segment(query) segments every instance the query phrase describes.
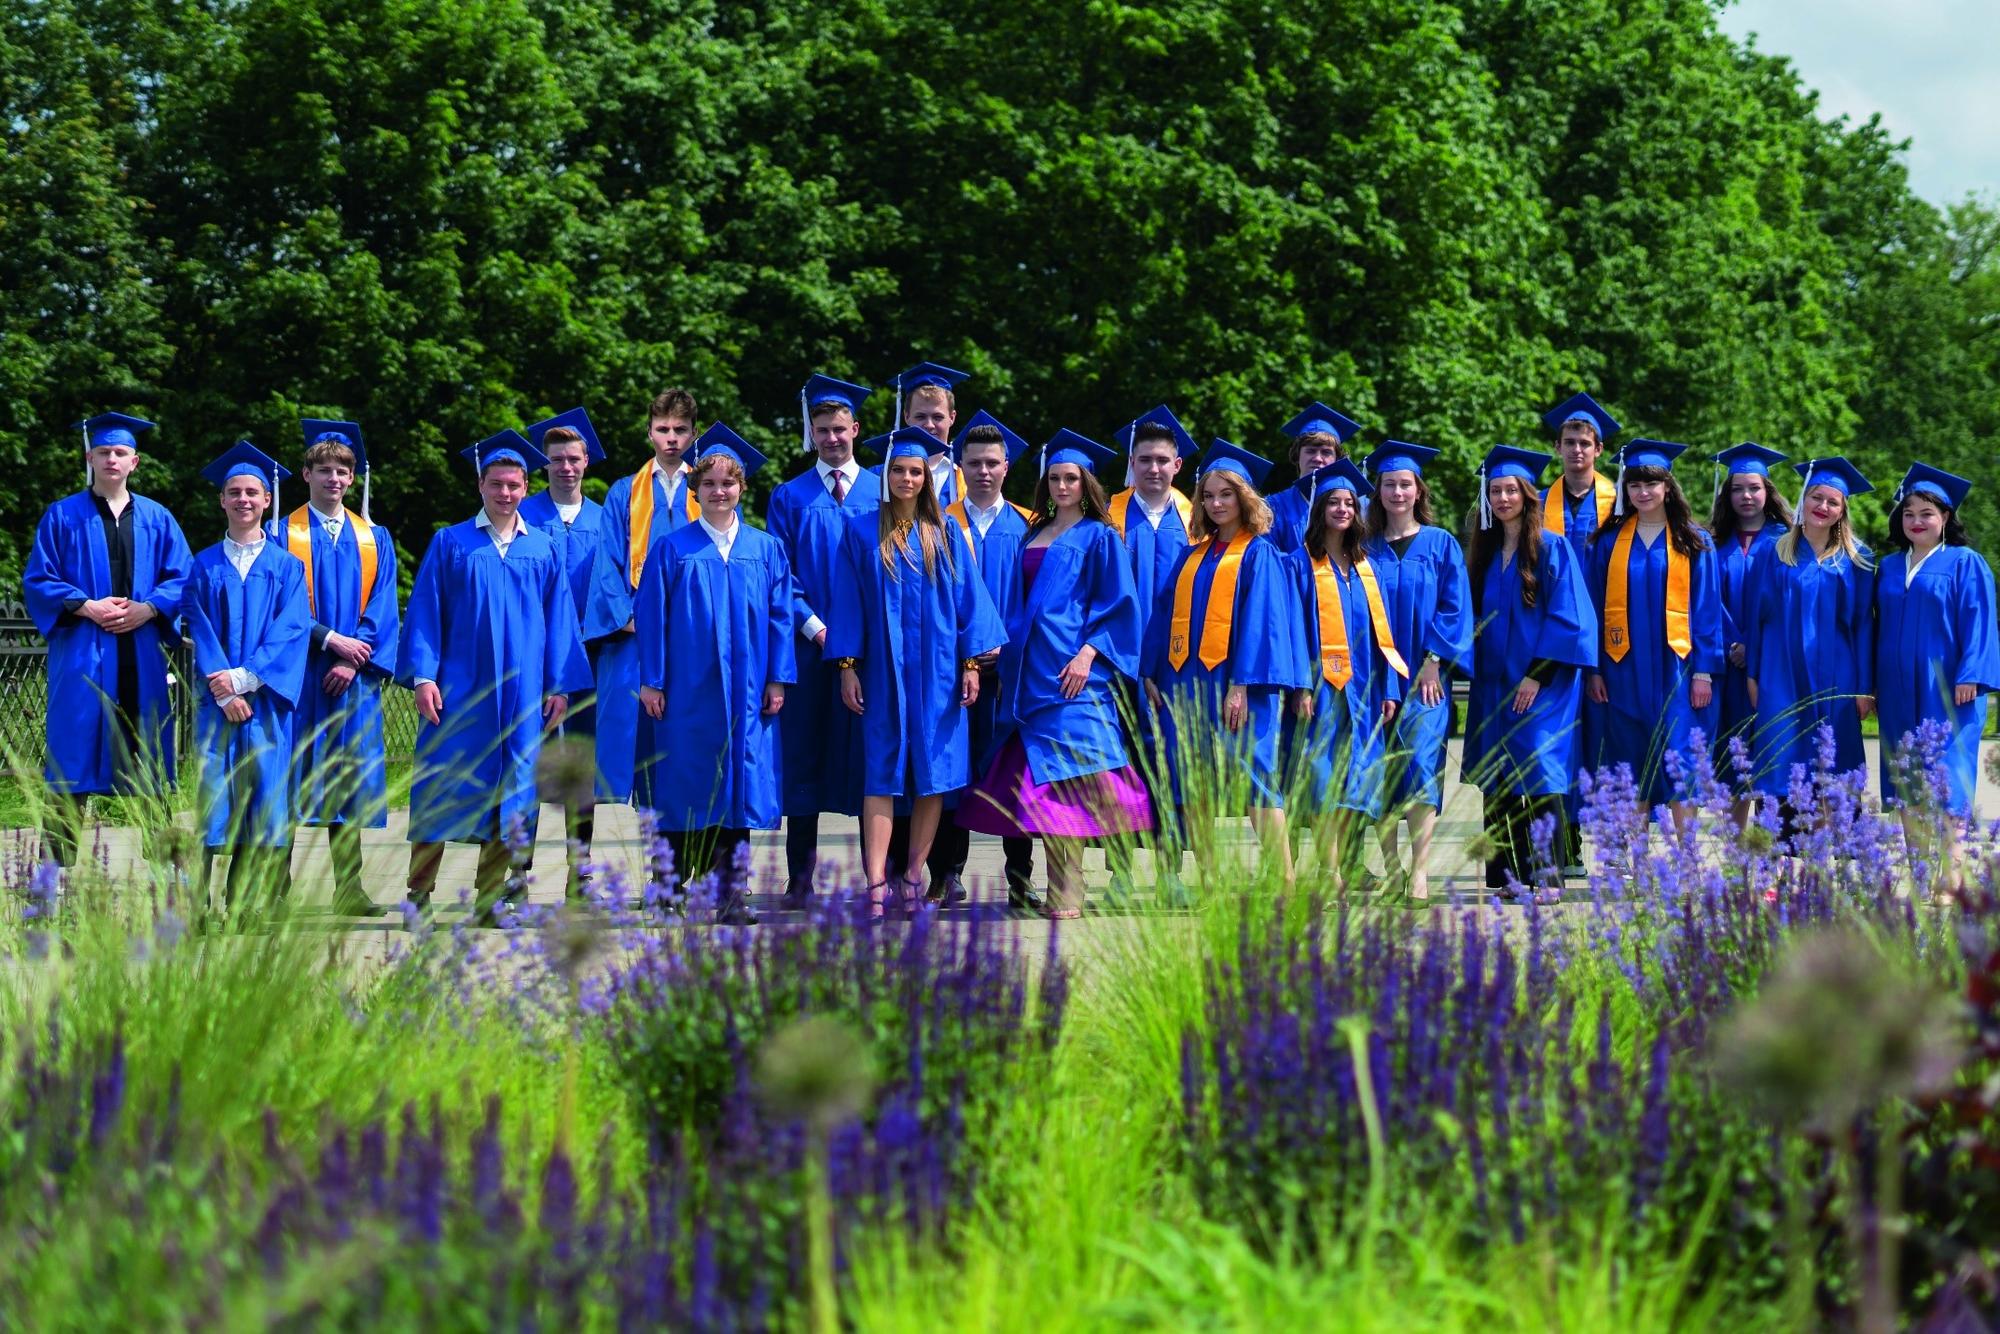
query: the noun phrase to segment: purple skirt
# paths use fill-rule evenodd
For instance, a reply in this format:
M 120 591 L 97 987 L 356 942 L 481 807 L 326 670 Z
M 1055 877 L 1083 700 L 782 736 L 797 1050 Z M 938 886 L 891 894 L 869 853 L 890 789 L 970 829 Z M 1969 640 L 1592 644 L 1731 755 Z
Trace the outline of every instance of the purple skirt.
M 1036 782 L 1029 774 L 1025 748 L 1017 733 L 1008 738 L 988 773 L 963 794 L 955 817 L 961 828 L 1002 837 L 1046 836 L 1092 838 L 1115 836 L 1154 829 L 1155 821 L 1147 789 L 1132 765 L 1046 784 Z

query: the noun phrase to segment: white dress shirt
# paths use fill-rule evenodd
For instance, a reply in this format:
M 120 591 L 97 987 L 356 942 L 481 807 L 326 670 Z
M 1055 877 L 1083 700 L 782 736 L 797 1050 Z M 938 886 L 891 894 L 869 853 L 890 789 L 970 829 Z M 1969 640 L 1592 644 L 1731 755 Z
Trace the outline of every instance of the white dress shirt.
M 247 582 L 248 573 L 266 546 L 266 538 L 261 529 L 255 542 L 244 544 L 226 536 L 223 540 L 224 553 L 241 580 Z M 248 695 L 261 687 L 261 679 L 246 667 L 229 668 L 229 682 L 232 693 L 239 696 Z
M 583 502 L 580 497 L 575 503 L 552 502 L 562 522 L 567 526 L 573 524 L 581 511 Z
M 735 520 L 733 515 L 731 525 L 726 529 L 720 529 L 711 524 L 705 517 L 697 516 L 697 522 L 715 546 L 721 559 L 726 563 L 729 559 L 734 542 L 740 529 L 740 520 Z
M 345 507 L 337 507 L 330 516 L 315 506 L 309 506 L 313 516 L 330 541 L 337 542 L 346 522 Z
M 992 507 L 985 509 L 979 507 L 967 496 L 964 500 L 964 510 L 969 522 L 983 540 L 986 537 L 990 528 L 1006 503 L 1004 497 L 997 498 Z
M 838 472 L 845 480 L 845 493 L 851 494 L 860 474 L 860 466 L 851 456 L 844 464 L 837 468 L 830 466 L 822 460 L 815 464 L 821 483 L 831 495 L 832 489 L 832 476 Z M 801 628 L 801 635 L 809 641 L 814 641 L 826 628 L 823 620 L 816 615 L 810 615 Z
M 514 518 L 511 528 L 504 534 L 494 526 L 488 514 L 482 506 L 475 519 L 476 526 L 486 531 L 504 560 L 513 541 L 519 536 L 522 526 L 517 514 Z
M 1160 505 L 1156 510 L 1147 502 L 1142 494 L 1135 490 L 1133 494 L 1134 504 L 1139 508 L 1151 527 L 1157 531 L 1167 512 L 1172 506 L 1171 495 L 1163 497 Z

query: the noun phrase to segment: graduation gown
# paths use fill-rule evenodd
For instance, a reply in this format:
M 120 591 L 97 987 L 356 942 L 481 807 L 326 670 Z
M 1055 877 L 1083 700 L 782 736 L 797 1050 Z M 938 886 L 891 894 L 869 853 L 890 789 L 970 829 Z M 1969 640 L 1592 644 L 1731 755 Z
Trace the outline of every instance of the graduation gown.
M 895 574 L 884 568 L 878 553 L 878 515 L 850 517 L 843 537 L 826 648 L 827 658 L 857 657 L 866 711 L 860 716 L 864 764 L 862 795 L 917 798 L 948 793 L 967 785 L 970 761 L 970 718 L 959 702 L 960 662 L 1004 645 L 1008 634 L 978 573 L 969 541 L 955 522 L 944 523 L 951 559 L 940 550 L 934 571 L 925 573 L 920 548 L 899 557 Z
M 1834 731 L 1834 772 L 1849 772 L 1865 765 L 1857 696 L 1874 694 L 1875 659 L 1873 633 L 1875 575 L 1839 552 L 1823 562 L 1813 559 L 1809 545 L 1801 538 L 1797 565 L 1779 560 L 1774 543 L 1761 546 L 1750 582 L 1757 592 L 1739 629 L 1746 635 L 1747 677 L 1759 686 L 1753 735 L 1751 783 L 1757 791 L 1780 798 L 1788 797 L 1794 765 L 1815 772 L 1821 725 Z
M 1269 540 L 1258 535 L 1245 546 L 1239 568 L 1227 658 L 1212 670 L 1201 663 L 1199 642 L 1224 545 L 1208 540 L 1186 549 L 1158 596 L 1146 634 L 1141 670 L 1167 700 L 1159 721 L 1177 802 L 1183 804 L 1206 785 L 1226 801 L 1240 778 L 1248 779 L 1247 805 L 1260 808 L 1283 807 L 1285 794 L 1281 752 L 1286 691 L 1307 686 L 1308 672 L 1296 587 L 1283 556 Z M 1182 566 L 1197 561 L 1191 593 L 1191 648 L 1183 664 L 1175 668 L 1169 656 L 1174 600 Z M 1248 712 L 1244 728 L 1232 734 L 1222 726 L 1222 707 L 1228 688 L 1239 685 L 1246 688 Z
M 1689 691 L 1694 673 L 1709 673 L 1718 694 L 1723 660 L 1723 616 L 1715 555 L 1705 532 L 1697 531 L 1700 547 L 1690 563 L 1689 652 L 1682 660 L 1666 644 L 1665 603 L 1670 535 L 1664 530 L 1650 547 L 1635 535 L 1628 558 L 1628 616 L 1632 648 L 1617 662 L 1603 649 L 1607 576 L 1617 541 L 1617 529 L 1608 529 L 1593 543 L 1590 570 L 1591 601 L 1598 614 L 1600 638 L 1597 672 L 1605 678 L 1609 703 L 1586 713 L 1586 767 L 1601 771 L 1621 763 L 1630 766 L 1641 800 L 1649 807 L 1679 799 L 1665 767 L 1665 755 L 1672 750 L 1688 758 L 1692 731 L 1714 736 L 1717 711 L 1716 694 L 1706 709 L 1693 709 Z
M 641 684 L 665 692 L 665 715 L 657 722 L 641 712 L 641 753 L 658 756 L 639 768 L 637 801 L 656 812 L 661 829 L 776 828 L 784 815 L 779 716 L 761 712 L 765 685 L 796 681 L 792 576 L 781 543 L 739 517 L 729 558 L 725 563 L 708 533 L 698 524 L 682 527 L 650 550 L 635 603 Z
M 1022 598 L 1021 554 L 1030 524 L 1026 510 L 1005 501 L 983 536 L 970 521 L 962 502 L 953 502 L 945 511 L 947 518 L 958 523 L 972 545 L 980 574 L 998 616 L 1013 636 L 1013 611 Z M 1000 692 L 991 678 L 982 681 L 982 693 L 971 709 L 970 778 L 983 773 L 996 752 L 998 739 L 996 719 Z
M 635 785 L 636 765 L 644 758 L 638 754 L 640 712 L 637 699 L 640 652 L 635 636 L 622 630 L 633 617 L 634 598 L 640 570 L 633 570 L 630 555 L 632 474 L 613 481 L 603 506 L 599 556 L 594 564 L 593 599 L 600 621 L 585 630 L 586 639 L 594 629 L 606 636 L 594 660 L 595 694 L 593 717 L 599 778 L 611 801 L 629 801 Z M 667 483 L 655 474 L 651 480 L 654 496 L 649 548 L 695 520 L 689 504 L 689 474 L 684 471 Z
M 1370 539 L 1364 550 L 1378 577 L 1396 644 L 1413 673 L 1388 737 L 1385 761 L 1395 778 L 1387 806 L 1392 811 L 1412 802 L 1441 807 L 1445 745 L 1451 719 L 1450 673 L 1472 675 L 1474 626 L 1468 576 L 1461 548 L 1451 533 L 1436 526 L 1421 526 L 1400 558 L 1385 541 Z M 1436 705 L 1423 705 L 1414 687 L 1425 654 L 1437 655 L 1442 696 Z
M 1272 515 L 1272 527 L 1267 537 L 1282 551 L 1288 554 L 1302 549 L 1311 514 L 1311 497 L 1302 495 L 1295 485 L 1287 488 L 1267 498 Z
M 1592 539 L 1599 528 L 1599 507 L 1596 502 L 1597 484 L 1610 488 L 1613 482 L 1595 473 L 1592 497 L 1576 505 L 1571 505 L 1563 478 L 1559 475 L 1550 485 L 1561 493 L 1562 521 L 1561 529 L 1551 529 L 1545 522 L 1544 532 L 1561 532 L 1577 561 L 1579 569 L 1587 570 Z M 1605 523 L 1613 520 L 1607 509 Z M 1612 498 L 1615 505 L 1615 491 Z
M 566 524 L 546 488 L 520 503 L 520 518 L 549 537 L 565 568 L 586 654 L 586 670 L 596 670 L 589 665 L 590 645 L 620 629 L 631 616 L 630 599 L 616 595 L 617 570 L 602 556 L 606 527 L 604 506 L 585 496 L 574 520 Z M 594 737 L 596 730 L 595 699 L 588 697 L 573 701 L 561 727 L 565 734 Z M 608 802 L 614 799 L 610 777 L 599 763 L 596 799 Z
M 1750 677 L 1747 667 L 1738 669 L 1727 660 L 1728 645 L 1748 642 L 1756 602 L 1755 569 L 1760 555 L 1769 550 L 1786 530 L 1785 526 L 1769 520 L 1752 537 L 1747 553 L 1735 537 L 1719 550 L 1718 573 L 1723 614 L 1724 670 L 1715 680 L 1718 702 L 1717 734 L 1713 738 L 1719 775 L 1734 786 L 1738 776 L 1727 766 L 1728 738 L 1740 733 L 1750 742 L 1758 709 L 1750 703 L 1747 684 Z
M 540 813 L 534 770 L 542 739 L 544 697 L 588 690 L 572 597 L 558 552 L 546 535 L 522 523 L 504 558 L 475 518 L 439 530 L 420 564 L 404 623 L 396 680 L 412 690 L 420 679 L 436 680 L 443 701 L 441 725 L 419 719 L 409 825 L 410 842 L 491 841 L 518 818 L 532 831 Z
M 360 606 L 361 557 L 352 513 L 348 514 L 337 541 L 329 540 L 317 520 L 308 523 L 311 560 L 310 641 L 302 690 L 293 717 L 298 758 L 295 812 L 298 822 L 310 825 L 354 823 L 373 828 L 385 827 L 387 803 L 381 689 L 395 677 L 400 631 L 398 568 L 394 541 L 386 528 L 372 523 L 377 555 L 375 574 L 365 611 Z M 371 645 L 371 658 L 340 696 L 329 696 L 321 684 L 340 658 L 323 647 L 329 631 L 359 639 Z
M 797 686 L 788 693 L 779 730 L 784 760 L 784 814 L 803 817 L 828 812 L 859 815 L 863 781 L 862 723 L 839 699 L 839 673 L 829 665 L 828 655 L 804 637 L 809 618 L 832 624 L 835 588 L 840 579 L 840 546 L 850 518 L 875 513 L 881 497 L 878 474 L 862 468 L 841 503 L 835 503 L 816 466 L 774 489 L 767 508 L 767 532 L 782 544 L 794 579 L 793 627 L 800 640 L 796 645 Z
M 1318 572 L 1310 555 L 1302 546 L 1285 554 L 1302 614 L 1302 644 L 1315 701 L 1314 717 L 1306 721 L 1285 713 L 1287 767 L 1317 815 L 1345 809 L 1379 819 L 1390 778 L 1383 763 L 1387 731 L 1380 721 L 1384 701 L 1404 699 L 1408 683 L 1389 667 L 1380 650 L 1364 585 L 1357 571 L 1329 567 L 1329 576 L 1338 582 L 1352 672 L 1346 686 L 1337 689 L 1326 678 L 1321 662 L 1322 629 L 1318 601 Z
M 1176 491 L 1170 491 L 1170 504 L 1157 529 L 1147 519 L 1133 487 L 1112 496 L 1109 515 L 1114 528 L 1118 528 L 1131 561 L 1140 607 L 1140 631 L 1143 644 L 1161 592 L 1171 590 L 1171 581 L 1189 544 L 1192 503 Z
M 1985 559 L 1970 547 L 1941 547 L 1922 563 L 1906 586 L 1909 552 L 1892 552 L 1880 565 L 1875 589 L 1877 617 L 1875 680 L 1881 735 L 1880 776 L 1884 798 L 1896 797 L 1892 760 L 1904 737 L 1928 721 L 1948 728 L 1948 743 L 1942 759 L 1949 782 L 1950 812 L 1963 817 L 1973 813 L 1978 773 L 1978 748 L 1989 705 L 1987 693 L 2000 688 L 2000 642 L 1996 642 L 1995 578 Z M 1959 684 L 1973 684 L 1980 691 L 1969 706 L 1954 706 L 1951 694 Z
M 1518 561 L 1504 563 L 1497 552 L 1484 572 L 1476 605 L 1477 626 L 1475 664 L 1469 695 L 1462 768 L 1463 781 L 1488 791 L 1533 796 L 1569 793 L 1574 783 L 1573 761 L 1577 752 L 1583 674 L 1595 668 L 1599 630 L 1584 568 L 1567 543 L 1550 537 L 1542 543 L 1536 572 L 1537 596 L 1534 608 L 1523 606 Z M 1542 664 L 1553 664 L 1553 676 L 1524 713 L 1513 712 L 1513 698 L 1521 681 Z
M 196 697 L 195 736 L 200 758 L 201 815 L 207 848 L 291 846 L 293 822 L 292 784 L 296 710 L 306 691 L 311 629 L 305 594 L 303 563 L 268 538 L 246 575 L 240 577 L 219 542 L 195 556 L 183 603 L 194 662 Z M 210 673 L 244 667 L 259 678 L 259 687 L 247 697 L 252 714 L 244 724 L 230 723 L 206 684 Z
M 43 777 L 53 792 L 77 795 L 148 790 L 150 774 L 122 769 L 116 762 L 118 728 L 112 713 L 118 702 L 118 637 L 67 609 L 65 603 L 113 596 L 110 563 L 100 517 L 89 492 L 79 492 L 51 505 L 42 516 L 23 569 L 24 602 L 29 616 L 47 642 L 47 755 Z M 138 758 L 171 786 L 174 774 L 172 713 L 164 651 L 180 643 L 175 628 L 193 558 L 181 530 L 165 508 L 143 496 L 131 495 L 134 553 L 131 598 L 152 604 L 159 614 L 127 635 L 136 663 L 139 744 L 152 753 Z
M 1041 785 L 1122 768 L 1130 762 L 1113 682 L 1137 677 L 1141 650 L 1139 597 L 1119 534 L 1103 521 L 1084 519 L 1060 535 L 1047 548 L 1032 588 L 1022 595 L 1018 562 L 1007 612 L 1007 643 L 1001 654 L 993 750 L 1018 733 L 1024 746 L 1029 778 Z M 1059 674 L 1086 644 L 1097 650 L 1088 681 L 1075 698 L 1063 698 Z

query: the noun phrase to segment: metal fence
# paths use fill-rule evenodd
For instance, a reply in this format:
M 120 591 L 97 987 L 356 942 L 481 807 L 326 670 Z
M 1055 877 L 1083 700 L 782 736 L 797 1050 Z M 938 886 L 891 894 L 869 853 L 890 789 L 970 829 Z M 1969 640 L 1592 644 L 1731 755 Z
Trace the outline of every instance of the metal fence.
M 47 645 L 27 615 L 25 605 L 17 600 L 0 600 L 0 752 L 26 769 L 39 769 L 46 758 Z M 412 755 L 418 722 L 411 693 L 396 687 L 382 691 L 385 754 L 392 759 Z M 178 754 L 191 754 L 194 699 L 192 657 L 185 646 L 168 653 Z

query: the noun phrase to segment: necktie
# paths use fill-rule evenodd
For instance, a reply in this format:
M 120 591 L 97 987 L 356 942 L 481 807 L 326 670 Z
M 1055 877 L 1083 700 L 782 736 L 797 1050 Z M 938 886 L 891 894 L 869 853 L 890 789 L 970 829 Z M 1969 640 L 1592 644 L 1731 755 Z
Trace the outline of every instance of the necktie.
M 831 475 L 831 487 L 832 497 L 837 505 L 843 503 L 846 492 L 846 481 L 844 473 L 840 471 L 834 471 Z
M 329 541 L 337 541 L 341 526 L 339 519 L 323 520 L 323 528 Z

